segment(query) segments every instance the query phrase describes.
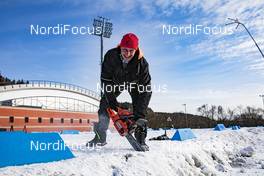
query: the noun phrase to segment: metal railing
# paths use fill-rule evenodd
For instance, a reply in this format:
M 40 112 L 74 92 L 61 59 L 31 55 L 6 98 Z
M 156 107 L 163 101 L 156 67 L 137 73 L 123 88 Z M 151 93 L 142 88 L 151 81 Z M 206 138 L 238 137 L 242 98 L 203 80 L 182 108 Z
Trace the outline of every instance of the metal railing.
M 97 100 L 101 99 L 100 98 L 100 94 L 97 93 L 97 92 L 78 86 L 72 84 L 57 82 L 53 81 L 39 80 L 32 80 L 22 84 L 15 84 L 0 86 L 0 92 L 12 90 L 18 89 L 29 88 L 50 88 L 66 90 L 76 92 L 81 94 L 87 96 L 91 97 Z

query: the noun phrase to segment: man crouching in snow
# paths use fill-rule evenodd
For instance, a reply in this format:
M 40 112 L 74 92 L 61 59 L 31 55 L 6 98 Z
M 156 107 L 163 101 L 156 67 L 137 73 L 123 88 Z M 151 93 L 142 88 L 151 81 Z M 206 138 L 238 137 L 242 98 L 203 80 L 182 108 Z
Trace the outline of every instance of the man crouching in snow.
M 87 146 L 91 147 L 97 145 L 102 146 L 106 144 L 106 132 L 108 128 L 110 119 L 106 109 L 109 107 L 117 112 L 118 106 L 117 98 L 125 88 L 129 93 L 132 99 L 133 111 L 135 118 L 136 124 L 138 124 L 135 130 L 135 137 L 138 142 L 143 146 L 147 147 L 145 140 L 147 133 L 147 125 L 145 121 L 146 112 L 151 96 L 151 77 L 149 73 L 148 64 L 146 60 L 143 56 L 141 51 L 138 46 L 138 38 L 134 33 L 129 33 L 124 35 L 119 46 L 115 48 L 111 49 L 105 54 L 104 59 L 102 66 L 101 77 L 101 81 L 103 85 L 104 94 L 101 99 L 100 102 L 98 114 L 99 118 L 99 122 L 94 124 L 94 129 L 95 135 L 94 139 L 87 143 Z

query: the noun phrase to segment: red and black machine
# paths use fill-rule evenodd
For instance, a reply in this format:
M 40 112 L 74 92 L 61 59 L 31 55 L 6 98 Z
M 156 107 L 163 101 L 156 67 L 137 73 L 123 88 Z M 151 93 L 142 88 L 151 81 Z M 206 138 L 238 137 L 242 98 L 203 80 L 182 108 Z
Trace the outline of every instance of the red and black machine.
M 132 133 L 133 127 L 135 127 L 135 121 L 133 119 L 134 116 L 133 113 L 125 109 L 118 108 L 118 112 L 115 111 L 109 108 L 107 108 L 107 113 L 108 111 L 109 116 L 112 120 L 116 129 L 121 136 L 125 136 L 129 133 Z
M 135 138 L 132 134 L 133 134 L 137 126 L 137 125 L 135 121 L 133 113 L 125 109 L 118 108 L 118 112 L 115 111 L 110 108 L 107 108 L 107 111 L 114 124 L 114 126 L 120 135 L 126 138 L 135 151 L 139 151 L 144 152 L 149 150 L 148 148 L 141 146 L 141 145 Z

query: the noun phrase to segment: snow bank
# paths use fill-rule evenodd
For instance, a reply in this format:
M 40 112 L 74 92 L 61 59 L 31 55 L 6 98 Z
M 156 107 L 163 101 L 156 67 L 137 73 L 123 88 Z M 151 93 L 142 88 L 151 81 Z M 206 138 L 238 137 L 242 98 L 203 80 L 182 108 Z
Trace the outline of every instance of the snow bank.
M 0 175 L 18 175 L 23 176 L 48 175 L 52 176 L 61 175 L 71 176 L 102 175 L 102 176 L 109 175 L 117 176 L 122 175 L 126 176 L 143 175 L 178 175 L 183 176 L 188 175 L 192 176 L 201 175 L 206 175 L 210 176 L 217 175 L 264 175 L 264 127 L 257 128 L 242 128 L 238 130 L 213 131 L 212 129 L 196 129 L 192 131 L 198 138 L 185 141 L 147 141 L 150 147 L 150 151 L 145 153 L 133 151 L 128 142 L 116 133 L 108 133 L 108 144 L 101 148 L 84 150 L 83 147 L 78 148 L 74 145 L 84 144 L 93 137 L 93 133 L 82 133 L 78 135 L 61 135 L 66 143 L 71 147 L 76 158 L 68 160 L 43 164 L 37 164 L 14 167 L 0 168 Z M 163 134 L 163 131 L 156 131 L 150 130 L 148 137 L 149 138 Z M 176 130 L 168 130 L 168 134 L 171 138 Z

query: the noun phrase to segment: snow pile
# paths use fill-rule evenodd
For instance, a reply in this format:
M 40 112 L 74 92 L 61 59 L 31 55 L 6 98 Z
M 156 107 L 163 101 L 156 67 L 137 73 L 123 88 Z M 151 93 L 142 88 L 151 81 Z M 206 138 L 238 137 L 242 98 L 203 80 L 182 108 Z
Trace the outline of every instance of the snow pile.
M 198 138 L 185 141 L 147 141 L 150 147 L 150 151 L 145 153 L 133 151 L 126 139 L 121 137 L 115 132 L 108 133 L 108 144 L 102 148 L 92 149 L 84 149 L 85 143 L 93 137 L 93 133 L 81 133 L 78 135 L 61 135 L 65 142 L 71 147 L 76 158 L 68 160 L 42 164 L 37 164 L 14 167 L 0 168 L 0 176 L 9 175 L 18 175 L 22 176 L 37 175 L 47 175 L 51 176 L 62 175 L 72 176 L 101 175 L 125 176 L 144 175 L 178 175 L 182 176 L 189 175 L 205 175 L 209 176 L 218 175 L 264 175 L 264 127 L 257 128 L 242 128 L 239 130 L 233 130 L 229 129 L 222 131 L 214 131 L 211 129 L 196 129 L 192 131 Z M 149 130 L 148 138 L 154 137 L 163 134 L 163 130 L 157 131 Z M 169 137 L 173 136 L 175 130 L 167 131 Z M 76 147 L 77 144 L 83 147 Z
M 241 150 L 240 153 L 242 157 L 251 157 L 253 155 L 254 151 L 254 149 L 250 146 L 248 147 L 247 147 Z

